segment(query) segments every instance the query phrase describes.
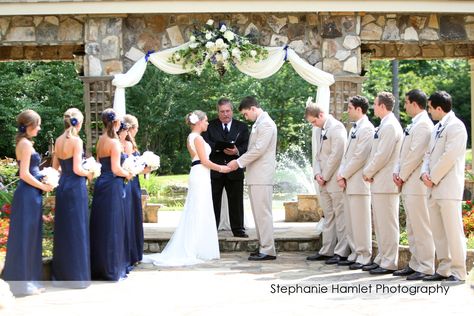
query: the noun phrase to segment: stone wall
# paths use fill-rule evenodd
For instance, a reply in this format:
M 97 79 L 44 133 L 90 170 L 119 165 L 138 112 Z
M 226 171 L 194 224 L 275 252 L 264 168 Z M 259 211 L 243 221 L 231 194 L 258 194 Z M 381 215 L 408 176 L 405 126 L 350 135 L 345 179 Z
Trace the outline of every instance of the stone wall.
M 384 14 L 350 13 L 298 13 L 292 14 L 250 13 L 248 14 L 173 14 L 97 16 L 26 16 L 0 17 L 0 56 L 1 60 L 16 59 L 53 59 L 60 55 L 57 48 L 46 54 L 34 53 L 26 53 L 21 47 L 32 47 L 84 45 L 87 54 L 86 63 L 86 75 L 95 76 L 109 75 L 126 71 L 149 50 L 160 50 L 179 45 L 187 41 L 195 25 L 203 24 L 210 18 L 236 28 L 239 33 L 253 37 L 256 43 L 265 46 L 277 46 L 288 45 L 312 65 L 341 77 L 357 76 L 361 73 L 363 56 L 371 58 L 424 58 L 473 57 L 474 29 L 474 15 L 423 14 L 411 15 L 391 13 Z

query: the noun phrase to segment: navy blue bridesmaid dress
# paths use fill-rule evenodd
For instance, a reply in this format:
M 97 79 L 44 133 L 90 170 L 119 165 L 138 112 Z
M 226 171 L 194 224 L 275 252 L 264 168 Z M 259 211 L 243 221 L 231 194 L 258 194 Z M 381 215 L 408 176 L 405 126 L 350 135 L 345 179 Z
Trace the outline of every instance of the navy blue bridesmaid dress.
M 133 224 L 132 207 L 132 201 L 131 197 L 132 187 L 132 181 L 124 182 L 123 193 L 123 201 L 125 213 L 125 232 L 126 230 L 125 239 L 125 248 L 127 264 L 127 273 L 131 271 L 135 267 L 133 265 L 136 261 L 136 256 L 134 252 L 134 245 L 133 241 L 135 236 L 135 229 Z M 122 157 L 127 158 L 129 155 L 122 153 Z
M 124 199 L 124 178 L 115 176 L 111 170 L 111 157 L 103 157 L 98 160 L 102 165 L 101 174 L 95 182 L 93 198 L 91 210 L 90 227 L 91 274 L 93 280 L 104 280 L 117 281 L 126 277 L 129 256 L 126 252 L 126 229 Z
M 59 160 L 62 172 L 58 186 L 56 190 L 56 204 L 54 234 L 54 242 L 52 268 L 53 285 L 75 288 L 84 288 L 90 285 L 91 276 L 90 271 L 90 253 L 88 211 L 88 194 L 86 184 L 86 178 L 75 174 L 73 170 L 73 158 L 63 160 Z
M 131 199 L 132 219 L 134 230 L 134 234 L 131 247 L 132 252 L 132 263 L 137 263 L 142 260 L 143 252 L 144 241 L 143 220 L 142 206 L 141 197 L 142 197 L 140 184 L 138 175 L 131 180 Z M 132 154 L 139 157 L 141 153 L 137 151 Z
M 39 282 L 42 278 L 42 190 L 36 188 L 28 184 L 20 179 L 12 201 L 9 231 L 9 237 L 7 243 L 7 251 L 5 264 L 3 272 L 3 279 L 9 283 L 12 293 L 17 296 L 33 294 L 41 287 Z M 40 156 L 37 152 L 31 154 L 29 171 L 36 179 L 41 179 L 39 172 Z

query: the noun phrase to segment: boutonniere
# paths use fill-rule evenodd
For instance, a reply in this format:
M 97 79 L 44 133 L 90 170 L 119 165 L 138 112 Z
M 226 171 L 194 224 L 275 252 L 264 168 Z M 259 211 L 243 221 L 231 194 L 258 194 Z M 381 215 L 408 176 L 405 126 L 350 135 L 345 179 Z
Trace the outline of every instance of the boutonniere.
M 356 137 L 356 130 L 353 130 L 350 135 L 351 139 L 355 139 Z
M 410 124 L 404 129 L 404 133 L 407 137 L 408 136 L 410 131 L 412 127 L 412 124 Z
M 378 139 L 379 138 L 378 131 L 379 133 L 379 128 L 378 126 L 375 130 L 374 139 Z

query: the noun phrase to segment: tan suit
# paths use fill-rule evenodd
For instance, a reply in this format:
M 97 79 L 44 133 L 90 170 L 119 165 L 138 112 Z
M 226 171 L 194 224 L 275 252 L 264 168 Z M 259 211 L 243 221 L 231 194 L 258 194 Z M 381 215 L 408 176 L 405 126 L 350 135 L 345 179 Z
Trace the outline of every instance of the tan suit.
M 252 127 L 247 152 L 240 157 L 237 161 L 240 167 L 246 167 L 246 175 L 245 177 L 248 188 L 249 196 L 256 227 L 257 237 L 260 244 L 260 253 L 268 255 L 276 255 L 273 233 L 272 200 L 273 185 L 276 166 L 276 153 L 277 131 L 276 125 L 267 112 L 263 112 L 258 117 Z
M 451 111 L 434 127 L 427 154 L 425 156 L 421 173 L 428 173 L 434 185 L 428 192 L 428 203 L 431 227 L 436 250 L 436 255 L 439 261 L 439 265 L 436 272 L 441 275 L 447 277 L 453 275 L 462 280 L 466 279 L 466 246 L 462 220 L 462 199 L 464 184 L 465 150 L 466 150 L 467 134 L 464 124 Z
M 356 122 L 356 126 L 351 129 L 348 136 L 347 147 L 339 171 L 340 176 L 346 179 L 345 200 L 345 212 L 346 223 L 345 225 L 347 238 L 351 253 L 347 260 L 365 264 L 370 263 L 372 252 L 372 232 L 370 202 L 370 184 L 364 181 L 362 174 L 363 168 L 370 154 L 374 132 L 374 127 L 365 115 L 363 118 Z
M 383 118 L 374 135 L 374 139 L 370 156 L 368 161 L 363 171 L 364 176 L 373 179 L 371 186 L 373 217 L 378 249 L 378 253 L 374 261 L 377 264 L 381 267 L 390 270 L 396 270 L 398 266 L 399 224 L 399 190 L 393 181 L 393 171 L 399 156 L 403 132 L 399 122 L 391 111 L 388 115 Z
M 316 135 L 319 140 L 315 161 L 315 175 L 321 175 L 326 182 L 320 189 L 321 203 L 325 220 L 322 235 L 322 246 L 318 254 L 329 256 L 336 254 L 342 257 L 347 257 L 349 250 L 345 232 L 344 205 L 344 197 L 343 190 L 337 185 L 337 172 L 344 154 L 346 138 L 346 130 L 343 124 L 330 115 L 328 115 L 323 128 L 317 130 Z
M 420 175 L 424 154 L 427 152 L 433 127 L 433 123 L 425 110 L 413 118 L 413 123 L 407 126 L 402 144 L 399 161 L 393 173 L 397 173 L 403 182 L 402 191 L 402 199 L 406 214 L 406 227 L 411 257 L 409 265 L 413 270 L 430 275 L 434 273 L 434 244 L 430 226 L 429 216 L 427 204 L 427 188 L 420 179 Z

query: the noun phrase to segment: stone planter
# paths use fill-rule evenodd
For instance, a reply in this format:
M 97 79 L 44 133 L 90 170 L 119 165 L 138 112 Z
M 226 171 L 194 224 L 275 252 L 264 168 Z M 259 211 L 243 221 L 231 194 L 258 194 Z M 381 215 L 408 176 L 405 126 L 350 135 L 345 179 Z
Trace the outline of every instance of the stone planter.
M 320 220 L 322 216 L 322 210 L 319 204 L 319 199 L 317 195 L 303 194 L 298 196 L 298 202 L 284 202 L 285 212 L 285 222 L 316 222 Z
M 147 203 L 146 207 L 144 209 L 144 222 L 149 223 L 157 223 L 158 221 L 158 210 L 161 208 L 162 204 L 152 203 Z

